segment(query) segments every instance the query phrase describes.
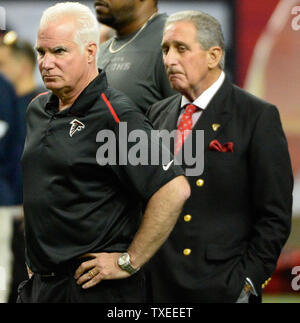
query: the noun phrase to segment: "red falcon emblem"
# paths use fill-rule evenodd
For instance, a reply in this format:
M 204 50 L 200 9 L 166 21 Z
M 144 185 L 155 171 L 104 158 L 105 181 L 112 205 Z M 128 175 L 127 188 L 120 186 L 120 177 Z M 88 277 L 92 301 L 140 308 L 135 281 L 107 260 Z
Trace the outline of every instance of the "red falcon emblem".
M 81 122 L 76 119 L 74 119 L 74 120 L 70 122 L 71 126 L 69 134 L 70 134 L 70 137 L 72 137 L 76 131 L 80 131 L 85 128 L 85 125 Z

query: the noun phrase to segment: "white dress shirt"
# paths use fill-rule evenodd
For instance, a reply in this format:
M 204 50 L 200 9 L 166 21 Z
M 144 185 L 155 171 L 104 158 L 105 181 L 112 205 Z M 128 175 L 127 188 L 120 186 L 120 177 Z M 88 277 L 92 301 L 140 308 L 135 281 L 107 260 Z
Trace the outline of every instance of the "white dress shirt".
M 195 112 L 192 117 L 193 123 L 193 127 L 197 121 L 200 117 L 203 111 L 207 107 L 209 103 L 222 85 L 224 81 L 225 77 L 225 74 L 223 70 L 217 81 L 216 81 L 206 90 L 195 100 L 191 103 L 186 97 L 182 96 L 181 103 L 181 111 L 178 119 L 178 123 L 180 119 L 185 110 L 184 108 L 187 104 L 191 104 L 195 105 L 201 109 Z

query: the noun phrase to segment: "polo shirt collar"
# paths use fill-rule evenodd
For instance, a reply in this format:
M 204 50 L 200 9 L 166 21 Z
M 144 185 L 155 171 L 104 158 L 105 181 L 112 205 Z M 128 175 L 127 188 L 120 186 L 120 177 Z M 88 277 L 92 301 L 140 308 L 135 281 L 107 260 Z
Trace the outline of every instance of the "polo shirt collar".
M 94 102 L 98 99 L 103 91 L 105 91 L 108 85 L 107 83 L 106 72 L 99 70 L 99 74 L 81 93 L 71 107 L 58 112 L 58 106 L 59 100 L 57 96 L 52 93 L 47 104 L 46 105 L 45 109 L 50 112 L 65 115 L 69 114 L 77 116 L 82 116 L 86 115 L 88 111 L 92 106 Z

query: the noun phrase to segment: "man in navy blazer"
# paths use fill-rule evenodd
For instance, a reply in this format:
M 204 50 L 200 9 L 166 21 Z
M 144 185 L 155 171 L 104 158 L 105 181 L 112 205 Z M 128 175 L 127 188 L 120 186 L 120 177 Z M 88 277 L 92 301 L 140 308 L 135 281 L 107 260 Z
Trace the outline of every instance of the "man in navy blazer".
M 154 104 L 147 114 L 154 127 L 171 131 L 178 128 L 185 131 L 189 125 L 182 123 L 182 118 L 192 125 L 192 129 L 187 137 L 183 137 L 183 146 L 175 142 L 175 151 L 181 153 L 189 140 L 194 154 L 198 148 L 195 135 L 197 130 L 204 130 L 204 172 L 198 176 L 188 176 L 192 192 L 174 229 L 167 241 L 148 264 L 149 279 L 151 290 L 149 301 L 158 302 L 231 302 L 246 303 L 250 301 L 261 301 L 262 288 L 268 283 L 274 270 L 281 251 L 290 233 L 292 205 L 293 178 L 287 143 L 281 124 L 279 113 L 275 106 L 252 95 L 232 84 L 224 73 L 225 54 L 223 34 L 219 22 L 211 16 L 201 12 L 187 11 L 174 14 L 168 18 L 164 31 L 162 45 L 164 63 L 171 86 L 180 93 Z M 191 113 L 186 113 L 186 107 L 195 107 Z

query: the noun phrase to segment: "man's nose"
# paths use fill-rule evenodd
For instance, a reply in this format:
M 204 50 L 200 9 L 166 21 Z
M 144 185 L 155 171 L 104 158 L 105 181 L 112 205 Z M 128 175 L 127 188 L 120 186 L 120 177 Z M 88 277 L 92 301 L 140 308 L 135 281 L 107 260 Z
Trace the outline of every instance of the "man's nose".
M 54 59 L 53 55 L 50 54 L 52 53 L 45 53 L 45 54 L 42 59 L 41 66 L 42 68 L 47 70 L 53 68 L 54 66 Z
M 173 66 L 177 64 L 178 60 L 177 54 L 175 50 L 173 49 L 169 49 L 169 51 L 165 54 L 163 60 L 164 58 L 164 62 L 165 66 Z

